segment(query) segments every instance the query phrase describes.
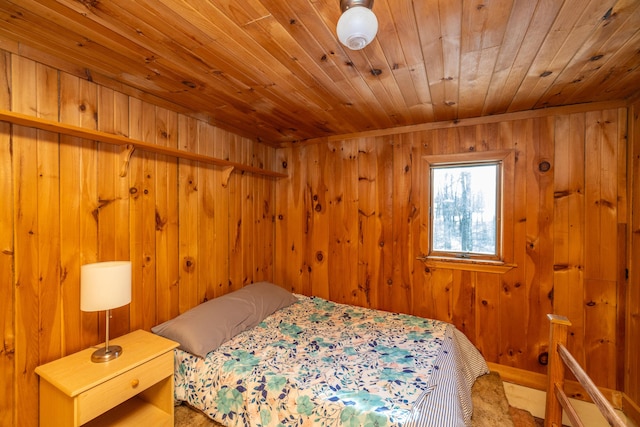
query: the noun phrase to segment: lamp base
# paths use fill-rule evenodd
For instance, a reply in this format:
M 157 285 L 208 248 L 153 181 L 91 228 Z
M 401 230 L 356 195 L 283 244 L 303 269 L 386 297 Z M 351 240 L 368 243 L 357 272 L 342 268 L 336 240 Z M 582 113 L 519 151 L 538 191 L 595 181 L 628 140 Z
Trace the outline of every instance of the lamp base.
M 108 347 L 103 347 L 95 351 L 91 356 L 92 362 L 100 363 L 105 362 L 112 360 L 118 357 L 122 354 L 122 346 L 112 345 Z

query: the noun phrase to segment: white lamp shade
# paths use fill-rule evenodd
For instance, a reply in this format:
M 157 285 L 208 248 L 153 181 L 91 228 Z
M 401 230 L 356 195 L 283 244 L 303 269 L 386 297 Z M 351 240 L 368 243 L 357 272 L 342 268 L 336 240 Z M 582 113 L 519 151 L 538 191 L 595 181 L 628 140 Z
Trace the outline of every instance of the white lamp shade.
M 107 310 L 123 306 L 131 302 L 131 261 L 110 261 L 83 265 L 81 268 L 81 311 L 98 311 Z
M 337 35 L 342 44 L 353 50 L 360 50 L 370 43 L 375 38 L 378 28 L 378 22 L 376 17 L 372 10 L 366 7 L 360 6 L 355 6 L 346 10 L 339 19 L 337 26 Z

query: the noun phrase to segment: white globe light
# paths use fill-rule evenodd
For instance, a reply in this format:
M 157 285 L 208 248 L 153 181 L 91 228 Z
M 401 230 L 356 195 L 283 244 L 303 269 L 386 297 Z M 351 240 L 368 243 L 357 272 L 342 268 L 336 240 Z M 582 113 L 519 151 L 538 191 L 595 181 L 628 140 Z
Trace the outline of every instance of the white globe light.
M 376 35 L 378 27 L 378 22 L 376 16 L 368 7 L 356 6 L 348 9 L 341 15 L 337 25 L 337 35 L 342 44 L 353 50 L 359 50 L 365 47 L 373 40 Z

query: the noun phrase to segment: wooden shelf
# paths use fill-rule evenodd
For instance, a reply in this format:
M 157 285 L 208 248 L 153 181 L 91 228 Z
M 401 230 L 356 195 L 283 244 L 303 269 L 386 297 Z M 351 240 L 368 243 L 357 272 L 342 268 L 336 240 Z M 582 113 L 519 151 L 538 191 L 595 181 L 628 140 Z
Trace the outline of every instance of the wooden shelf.
M 206 163 L 271 177 L 278 178 L 288 177 L 289 175 L 252 166 L 180 150 L 161 146 L 117 135 L 83 128 L 71 125 L 43 119 L 19 113 L 4 110 L 0 110 L 0 121 L 5 121 L 17 125 L 34 128 L 89 140 L 93 140 L 104 143 L 122 146 L 131 146 L 137 149 L 164 155 Z
M 135 397 L 114 408 L 97 418 L 86 424 L 85 427 L 130 426 L 137 425 L 141 426 L 145 425 L 152 426 L 173 426 L 174 420 L 171 414 L 167 413 L 138 397 Z

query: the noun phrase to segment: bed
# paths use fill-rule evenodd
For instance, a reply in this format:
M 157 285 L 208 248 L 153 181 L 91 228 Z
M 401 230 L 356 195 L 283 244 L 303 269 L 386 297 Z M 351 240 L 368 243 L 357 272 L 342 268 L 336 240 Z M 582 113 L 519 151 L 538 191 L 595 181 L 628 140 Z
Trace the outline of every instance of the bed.
M 472 414 L 471 388 L 477 377 L 488 372 L 484 359 L 464 335 L 450 323 L 336 303 L 321 298 L 296 295 L 268 282 L 262 282 L 205 303 L 151 330 L 181 343 L 175 354 L 175 398 L 201 411 L 215 421 L 228 426 L 462 426 L 468 424 Z M 211 304 L 206 311 L 201 306 Z

